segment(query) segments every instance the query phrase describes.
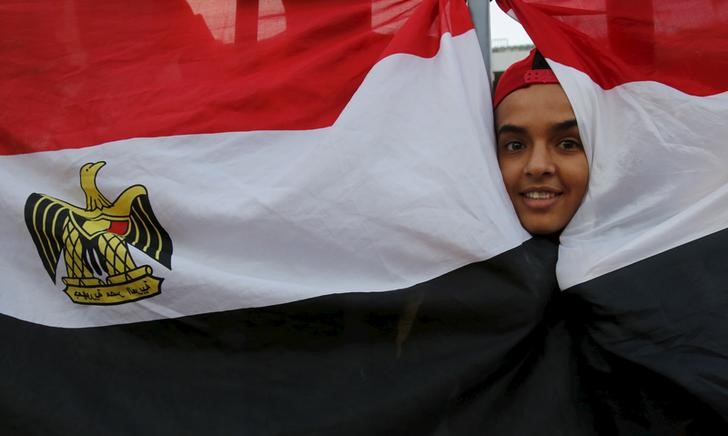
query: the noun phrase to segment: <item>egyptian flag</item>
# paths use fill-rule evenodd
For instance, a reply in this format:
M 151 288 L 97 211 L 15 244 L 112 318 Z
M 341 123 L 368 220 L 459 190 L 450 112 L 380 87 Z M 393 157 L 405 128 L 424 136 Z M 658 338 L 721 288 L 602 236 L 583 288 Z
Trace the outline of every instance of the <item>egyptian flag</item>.
M 706 0 L 616 1 L 500 1 L 502 8 L 521 22 L 558 76 L 574 108 L 590 163 L 590 183 L 583 204 L 561 237 L 557 269 L 558 282 L 573 304 L 569 312 L 581 349 L 599 428 L 606 434 L 728 434 L 728 226 L 728 2 Z
M 574 407 L 573 361 L 554 309 L 556 244 L 531 237 L 521 228 L 502 185 L 495 156 L 487 75 L 466 6 L 463 0 L 216 0 L 35 0 L 0 4 L 0 257 L 0 433 L 29 435 L 232 434 L 258 435 L 425 434 L 588 434 L 591 426 Z

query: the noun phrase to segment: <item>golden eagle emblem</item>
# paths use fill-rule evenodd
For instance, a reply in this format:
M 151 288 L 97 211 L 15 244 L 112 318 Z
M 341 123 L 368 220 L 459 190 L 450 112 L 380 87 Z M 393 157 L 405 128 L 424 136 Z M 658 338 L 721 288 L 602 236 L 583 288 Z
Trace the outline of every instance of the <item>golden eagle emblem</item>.
M 96 181 L 97 172 L 106 164 L 102 162 L 86 163 L 80 168 L 80 183 L 86 197 L 86 207 L 82 208 L 43 194 L 33 193 L 28 197 L 25 207 L 25 221 L 44 266 L 52 281 L 56 284 L 56 267 L 63 252 L 67 275 L 61 279 L 66 286 L 64 291 L 75 303 L 101 305 L 127 303 L 159 294 L 162 278 L 152 276 L 152 268 L 147 265 L 137 266 L 129 253 L 128 243 L 171 270 L 172 241 L 153 213 L 146 188 L 140 185 L 133 185 L 124 190 L 112 204 L 97 188 Z

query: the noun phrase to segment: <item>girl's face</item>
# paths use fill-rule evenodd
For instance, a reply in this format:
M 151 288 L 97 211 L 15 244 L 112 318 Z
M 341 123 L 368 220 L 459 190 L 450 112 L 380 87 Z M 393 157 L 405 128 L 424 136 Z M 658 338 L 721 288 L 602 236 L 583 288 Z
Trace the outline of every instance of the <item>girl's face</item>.
M 495 112 L 498 161 L 506 188 L 523 227 L 532 234 L 547 235 L 559 234 L 572 218 L 580 205 L 587 188 L 589 169 L 572 108 L 561 86 L 557 84 L 538 84 L 514 91 L 502 100 Z

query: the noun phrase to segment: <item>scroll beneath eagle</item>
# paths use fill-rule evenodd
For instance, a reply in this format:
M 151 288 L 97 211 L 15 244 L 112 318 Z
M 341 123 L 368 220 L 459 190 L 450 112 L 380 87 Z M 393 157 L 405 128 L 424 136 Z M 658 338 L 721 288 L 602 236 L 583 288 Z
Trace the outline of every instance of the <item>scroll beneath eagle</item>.
M 86 197 L 86 207 L 82 208 L 43 194 L 32 193 L 27 200 L 25 207 L 25 221 L 44 266 L 52 281 L 56 284 L 56 270 L 60 257 L 63 252 L 67 276 L 61 279 L 66 286 L 64 291 L 75 303 L 103 305 L 124 303 L 150 297 L 160 293 L 160 286 L 163 279 L 152 275 L 152 268 L 147 265 L 138 266 L 130 255 L 128 244 L 133 246 L 166 267 L 171 270 L 172 241 L 153 213 L 146 188 L 140 185 L 129 186 L 112 203 L 98 190 L 96 183 L 97 172 L 106 164 L 102 162 L 86 163 L 80 168 L 80 183 Z

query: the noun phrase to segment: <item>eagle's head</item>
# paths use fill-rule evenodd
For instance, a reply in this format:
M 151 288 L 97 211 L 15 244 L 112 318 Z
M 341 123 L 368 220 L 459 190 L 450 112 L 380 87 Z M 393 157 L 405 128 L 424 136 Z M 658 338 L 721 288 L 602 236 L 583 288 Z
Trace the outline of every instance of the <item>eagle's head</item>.
M 81 187 L 86 195 L 87 205 L 87 210 L 95 210 L 93 209 L 104 207 L 109 205 L 108 200 L 101 194 L 96 185 L 96 176 L 99 170 L 106 164 L 103 160 L 99 162 L 91 163 L 87 163 L 82 166 L 80 170 L 80 181 Z

